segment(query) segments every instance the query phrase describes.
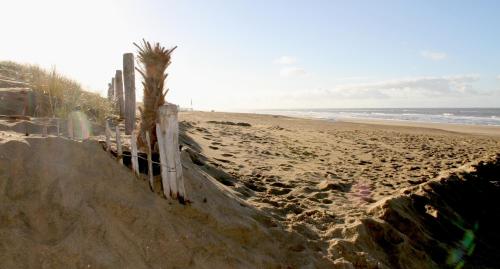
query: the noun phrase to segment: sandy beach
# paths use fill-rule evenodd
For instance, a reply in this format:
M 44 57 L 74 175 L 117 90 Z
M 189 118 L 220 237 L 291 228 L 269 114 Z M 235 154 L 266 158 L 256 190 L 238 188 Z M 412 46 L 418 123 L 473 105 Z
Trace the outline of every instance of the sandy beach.
M 319 249 L 326 251 L 332 260 L 338 257 L 338 240 L 347 227 L 371 215 L 370 208 L 388 197 L 402 193 L 407 189 L 462 169 L 473 163 L 494 158 L 500 149 L 500 128 L 412 123 L 374 122 L 334 122 L 267 115 L 203 112 L 184 112 L 180 116 L 188 136 L 192 137 L 210 163 L 232 176 L 219 180 L 227 187 L 236 191 L 240 197 L 261 210 L 269 213 L 277 221 L 284 223 L 289 229 L 302 234 Z
M 131 266 L 137 268 L 208 268 L 440 268 L 457 264 L 469 252 L 468 264 L 484 268 L 495 268 L 498 264 L 495 254 L 499 248 L 496 227 L 499 213 L 495 208 L 500 200 L 498 181 L 500 139 L 496 130 L 494 135 L 471 134 L 472 127 L 463 130 L 456 126 L 401 126 L 347 122 L 334 122 L 267 115 L 209 112 L 181 112 L 180 119 L 182 158 L 188 205 L 180 205 L 161 196 L 159 189 L 151 194 L 145 175 L 134 177 L 129 164 L 121 165 L 102 146 L 103 134 L 81 142 L 54 136 L 52 129 L 47 137 L 41 137 L 39 125 L 26 119 L 4 118 L 0 120 L 0 191 L 5 194 L 0 198 L 0 264 L 6 267 L 18 266 L 50 268 L 73 267 L 101 268 Z M 476 237 L 468 240 L 464 247 L 463 239 L 468 233 Z M 22 258 L 23 250 L 29 250 L 29 256 Z M 155 175 L 156 187 L 162 179 Z M 470 250 L 472 241 L 476 252 Z

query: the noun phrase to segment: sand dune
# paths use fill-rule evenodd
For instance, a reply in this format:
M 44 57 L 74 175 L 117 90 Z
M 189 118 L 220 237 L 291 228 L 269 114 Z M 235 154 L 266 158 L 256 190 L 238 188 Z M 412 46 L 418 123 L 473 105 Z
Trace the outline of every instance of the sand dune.
M 310 251 L 298 253 L 287 250 L 303 243 L 301 236 L 295 236 L 274 224 L 263 215 L 218 186 L 218 182 L 197 171 L 197 167 L 184 155 L 186 189 L 192 202 L 190 206 L 183 206 L 173 202 L 169 202 L 150 192 L 146 183 L 135 178 L 126 167 L 118 165 L 101 147 L 96 141 L 76 142 L 61 138 L 24 137 L 20 134 L 2 131 L 0 135 L 0 214 L 0 268 L 9 268 L 255 268 L 298 267 L 322 267 L 328 262 Z

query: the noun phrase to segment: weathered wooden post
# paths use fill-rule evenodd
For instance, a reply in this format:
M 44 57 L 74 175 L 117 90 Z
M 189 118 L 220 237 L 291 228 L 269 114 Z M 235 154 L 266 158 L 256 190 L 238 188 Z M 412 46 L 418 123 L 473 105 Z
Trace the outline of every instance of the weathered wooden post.
M 117 157 L 119 161 L 119 163 L 123 165 L 123 156 L 121 141 L 119 128 L 118 124 L 115 128 L 116 134 L 117 152 Z
M 111 88 L 112 96 L 111 101 L 114 102 L 116 101 L 116 96 L 115 83 L 115 79 L 116 78 L 112 77 L 111 82 Z
M 135 87 L 135 76 L 134 57 L 133 53 L 124 53 L 123 56 L 123 78 L 125 94 L 125 134 L 130 135 L 135 128 L 136 110 Z
M 106 138 L 106 148 L 107 152 L 110 152 L 111 148 L 111 141 L 110 143 L 111 131 L 109 125 L 109 120 L 106 120 L 105 132 Z
M 176 105 L 172 104 L 167 104 L 160 107 L 159 110 L 160 133 L 157 132 L 157 136 L 162 138 L 162 145 L 159 144 L 160 148 L 160 155 L 163 151 L 166 157 L 167 171 L 167 180 L 170 186 L 171 195 L 174 199 L 185 200 L 185 194 L 184 183 L 182 173 L 182 168 L 180 160 L 180 154 L 178 138 L 179 134 L 178 121 L 178 109 Z
M 57 128 L 56 126 L 57 130 L 55 131 L 57 131 L 57 135 L 59 138 L 60 134 L 60 119 L 58 118 L 56 118 L 56 122 Z
M 131 138 L 131 154 L 132 168 L 137 177 L 138 175 L 139 177 L 139 170 L 138 157 L 137 142 L 137 137 L 135 132 L 133 132 Z
M 165 138 L 164 140 L 165 134 L 163 134 L 161 129 L 160 124 L 156 123 L 156 131 L 159 151 L 160 159 L 161 174 L 163 190 L 164 194 L 167 199 L 169 199 L 171 195 L 171 191 L 169 177 L 169 171 L 167 163 L 167 154 L 165 150 L 164 144 Z
M 115 81 L 114 79 L 115 85 L 115 92 L 117 100 L 117 104 L 119 112 L 120 118 L 124 118 L 124 105 L 123 86 L 123 82 L 122 71 L 120 70 L 116 70 L 115 77 Z
M 113 93 L 114 89 L 111 87 L 113 87 L 112 83 L 108 83 L 108 90 L 107 95 L 108 101 L 112 101 L 113 99 L 114 91 Z
M 152 191 L 154 191 L 153 173 L 152 158 L 152 149 L 151 145 L 149 132 L 146 131 L 147 150 L 148 150 L 147 154 L 148 168 L 149 184 Z
M 74 137 L 73 120 L 72 113 L 69 113 L 67 121 L 68 137 L 71 139 L 75 138 Z
M 43 120 L 42 133 L 42 137 L 47 137 L 47 119 L 45 119 Z

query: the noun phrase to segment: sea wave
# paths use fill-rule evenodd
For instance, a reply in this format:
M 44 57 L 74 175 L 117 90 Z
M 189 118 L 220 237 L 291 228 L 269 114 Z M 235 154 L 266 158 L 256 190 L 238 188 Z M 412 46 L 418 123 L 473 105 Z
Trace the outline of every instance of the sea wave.
M 500 126 L 500 109 L 493 108 L 468 110 L 469 109 L 439 109 L 434 109 L 329 109 L 285 110 L 270 110 L 263 113 L 268 114 L 278 114 L 288 116 L 315 118 L 334 120 L 345 118 L 362 119 L 377 119 L 386 120 L 407 121 L 437 123 L 459 124 L 474 125 L 479 125 Z

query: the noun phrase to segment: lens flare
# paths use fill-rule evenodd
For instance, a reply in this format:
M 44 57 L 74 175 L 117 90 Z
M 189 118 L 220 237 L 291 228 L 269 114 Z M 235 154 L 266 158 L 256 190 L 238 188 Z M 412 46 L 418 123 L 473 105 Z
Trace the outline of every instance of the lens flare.
M 452 250 L 450 252 L 447 259 L 447 264 L 451 266 L 456 269 L 464 268 L 465 262 L 465 256 L 471 256 L 475 249 L 476 244 L 475 243 L 475 234 L 479 227 L 477 221 L 474 225 L 473 229 L 465 229 L 463 237 L 459 244 L 459 247 Z
M 72 135 L 73 133 L 74 138 L 78 138 L 84 140 L 84 139 L 88 139 L 92 132 L 91 124 L 90 123 L 87 117 L 83 112 L 79 111 L 74 111 L 69 114 L 68 119 L 68 124 L 72 130 Z

